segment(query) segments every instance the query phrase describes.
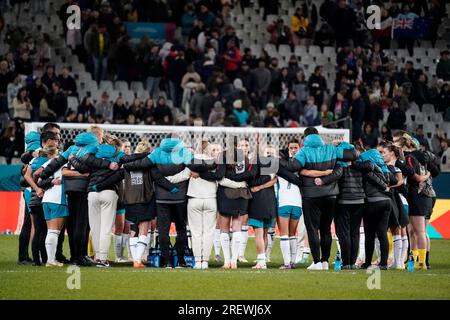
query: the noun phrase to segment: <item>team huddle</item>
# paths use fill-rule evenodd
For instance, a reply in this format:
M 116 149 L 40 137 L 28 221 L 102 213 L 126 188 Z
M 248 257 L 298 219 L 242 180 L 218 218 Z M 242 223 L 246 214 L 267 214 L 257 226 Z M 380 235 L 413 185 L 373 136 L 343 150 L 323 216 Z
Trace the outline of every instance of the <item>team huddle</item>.
M 257 256 L 254 269 L 267 269 L 277 224 L 283 263 L 279 269 L 292 269 L 313 257 L 308 270 L 328 270 L 332 243 L 331 227 L 334 220 L 338 250 L 343 270 L 372 268 L 404 270 L 407 259 L 414 262 L 416 269 L 429 269 L 430 241 L 425 230 L 436 199 L 431 179 L 439 174 L 439 165 L 433 153 L 420 150 L 419 142 L 403 131 L 396 132 L 392 141 L 381 141 L 376 149 L 367 150 L 359 143 L 352 144 L 338 140 L 326 145 L 315 128 L 306 128 L 300 140 L 293 139 L 282 149 L 261 140 L 251 149 L 249 139 L 235 139 L 223 145 L 203 139 L 191 147 L 175 134 L 162 140 L 154 150 L 147 140 L 140 141 L 132 152 L 130 142 L 106 133 L 96 125 L 78 135 L 60 151 L 60 127 L 48 122 L 39 132 L 30 132 L 25 136 L 26 150 L 22 156 L 25 217 L 19 244 L 19 263 L 60 267 L 65 263 L 87 266 L 109 267 L 108 255 L 112 238 L 117 263 L 133 260 L 133 268 L 144 268 L 152 249 L 158 248 L 162 267 L 206 269 L 214 246 L 216 262 L 223 262 L 223 269 L 236 269 L 239 262 L 248 262 L 245 257 L 249 225 L 254 229 Z M 62 251 L 65 231 L 67 231 L 71 258 L 66 260 Z M 176 228 L 176 243 L 172 246 L 170 232 L 172 222 Z M 32 259 L 28 258 L 28 241 L 32 235 Z M 191 250 L 195 261 L 191 265 L 185 258 Z M 375 250 L 377 257 L 376 263 L 371 262 Z M 124 258 L 125 247 L 128 251 L 128 259 Z

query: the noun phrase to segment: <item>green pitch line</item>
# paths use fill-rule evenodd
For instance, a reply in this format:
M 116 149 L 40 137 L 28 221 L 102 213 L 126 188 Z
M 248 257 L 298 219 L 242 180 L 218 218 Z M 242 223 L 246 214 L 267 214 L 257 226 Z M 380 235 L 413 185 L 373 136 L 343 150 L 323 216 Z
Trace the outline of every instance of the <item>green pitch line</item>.
M 67 285 L 68 275 L 66 267 L 59 269 L 51 269 L 43 267 L 22 266 L 16 265 L 18 242 L 17 236 L 0 236 L 0 299 L 188 299 L 265 299 L 274 300 L 283 299 L 450 299 L 450 240 L 433 240 L 431 259 L 432 270 L 409 273 L 405 271 L 381 271 L 380 289 L 369 290 L 367 286 L 368 275 L 365 270 L 335 272 L 331 270 L 333 266 L 330 259 L 330 271 L 306 271 L 306 264 L 294 270 L 279 270 L 281 259 L 278 238 L 275 243 L 269 270 L 251 270 L 252 263 L 240 264 L 239 270 L 222 270 L 219 265 L 212 262 L 209 270 L 182 270 L 178 269 L 168 270 L 149 268 L 135 270 L 129 265 L 115 265 L 107 270 L 94 267 L 80 269 L 80 289 L 68 290 Z M 255 260 L 254 239 L 249 239 L 246 256 L 249 261 Z M 68 254 L 67 241 L 65 251 Z M 110 257 L 114 256 L 111 250 Z

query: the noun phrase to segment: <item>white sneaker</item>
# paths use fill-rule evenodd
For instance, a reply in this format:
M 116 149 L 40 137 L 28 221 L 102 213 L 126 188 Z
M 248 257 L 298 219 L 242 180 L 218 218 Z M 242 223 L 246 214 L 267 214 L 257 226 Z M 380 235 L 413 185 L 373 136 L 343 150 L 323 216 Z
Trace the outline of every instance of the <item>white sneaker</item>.
M 193 268 L 194 269 L 198 270 L 201 269 L 202 269 L 202 263 L 200 262 L 196 262 Z
M 256 265 L 251 268 L 253 269 L 267 269 L 267 265 L 264 263 L 257 263 Z
M 209 267 L 208 261 L 203 261 L 201 264 L 201 269 L 208 269 Z
M 329 270 L 329 266 L 328 262 L 322 262 L 322 269 L 325 270 Z
M 244 257 L 246 256 L 239 256 L 238 259 L 238 261 L 244 263 L 248 263 L 248 260 Z
M 314 262 L 306 269 L 309 270 L 323 270 L 323 267 L 321 262 L 315 263 Z
M 117 263 L 125 263 L 129 262 L 129 260 L 122 257 L 118 258 L 116 258 L 115 261 Z

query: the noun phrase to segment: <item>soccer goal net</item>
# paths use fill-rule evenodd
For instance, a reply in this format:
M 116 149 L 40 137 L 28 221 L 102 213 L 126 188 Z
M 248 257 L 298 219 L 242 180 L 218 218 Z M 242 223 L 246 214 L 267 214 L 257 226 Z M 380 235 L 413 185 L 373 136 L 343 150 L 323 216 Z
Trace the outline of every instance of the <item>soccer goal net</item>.
M 148 140 L 152 147 L 157 147 L 162 139 L 172 135 L 176 135 L 184 141 L 186 145 L 195 148 L 202 139 L 207 139 L 211 142 L 220 144 L 224 147 L 230 137 L 237 140 L 244 139 L 248 139 L 251 148 L 261 144 L 269 144 L 281 149 L 287 147 L 288 142 L 295 138 L 300 140 L 305 128 L 264 128 L 242 127 L 217 127 L 191 126 L 165 126 L 131 125 L 103 124 L 100 127 L 104 129 L 107 133 L 112 134 L 122 139 L 128 140 L 131 144 L 132 149 L 143 139 Z M 62 143 L 66 143 L 74 139 L 76 135 L 87 130 L 92 124 L 60 123 L 61 131 L 61 135 Z M 350 133 L 348 129 L 329 129 L 321 127 L 317 127 L 319 133 L 326 143 L 330 143 L 334 140 L 341 139 L 348 142 Z M 43 127 L 45 123 L 37 122 L 32 123 L 26 123 L 25 129 L 26 133 L 33 131 L 38 131 Z

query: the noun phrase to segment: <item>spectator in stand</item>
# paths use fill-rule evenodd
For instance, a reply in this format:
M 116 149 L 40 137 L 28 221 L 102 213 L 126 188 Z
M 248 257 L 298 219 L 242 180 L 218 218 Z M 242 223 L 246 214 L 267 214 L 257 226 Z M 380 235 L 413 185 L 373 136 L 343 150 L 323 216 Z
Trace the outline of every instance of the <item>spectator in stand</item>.
M 157 105 L 155 109 L 154 110 L 154 120 L 156 125 L 172 125 L 173 123 L 173 116 L 171 111 L 169 107 L 167 106 L 166 101 L 164 97 L 159 97 Z
M 271 34 L 271 38 L 270 43 L 274 44 L 277 46 L 283 44 L 292 44 L 292 36 L 291 31 L 288 26 L 284 25 L 284 21 L 282 18 L 278 18 L 275 22 L 267 27 L 267 31 Z
M 86 119 L 86 120 L 90 117 L 88 116 L 94 117 L 96 113 L 96 110 L 94 105 L 90 96 L 87 96 L 83 98 L 79 106 L 78 105 L 77 114 L 79 115 L 81 114 L 83 118 L 83 120 Z
M 278 3 L 277 1 L 269 0 L 259 0 L 259 4 L 264 10 L 264 15 L 263 17 L 265 21 L 267 16 L 268 15 L 278 15 L 279 10 L 278 7 Z
M 95 108 L 96 112 L 96 115 L 101 115 L 104 121 L 106 121 L 109 123 L 113 123 L 113 108 L 110 101 L 109 96 L 109 95 L 106 91 L 104 92 L 103 92 L 100 98 L 100 100 L 97 104 Z
M 258 67 L 253 72 L 253 79 L 254 89 L 251 93 L 251 97 L 253 104 L 257 110 L 262 110 L 266 104 L 268 99 L 268 93 L 269 87 L 271 83 L 271 77 L 272 79 L 271 73 L 266 67 L 266 63 L 262 58 L 259 62 Z
M 13 101 L 16 97 L 19 91 L 19 89 L 23 87 L 22 81 L 20 75 L 15 75 L 14 80 L 8 84 L 7 89 L 8 106 L 11 111 L 13 108 Z
M 78 96 L 77 90 L 77 86 L 74 78 L 70 75 L 70 70 L 67 66 L 62 69 L 62 74 L 59 76 L 57 81 L 61 84 L 61 88 L 63 93 L 67 96 Z
M 332 98 L 330 109 L 331 110 L 333 111 L 334 115 L 336 121 L 342 119 L 346 118 L 348 116 L 349 108 L 348 100 L 345 98 L 343 93 L 342 92 L 338 92 L 335 97 Z M 344 122 L 340 122 L 336 124 L 339 128 L 343 128 L 344 126 Z
M 14 121 L 10 121 L 5 128 L 1 131 L 0 138 L 0 157 L 4 157 L 6 161 L 7 166 L 11 164 L 13 158 L 17 158 L 20 156 L 19 143 L 16 132 L 16 125 Z
M 323 103 L 321 107 L 319 115 L 320 121 L 322 126 L 326 127 L 330 127 L 328 125 L 334 121 L 334 116 L 332 111 L 329 111 L 328 105 L 325 103 Z
M 306 104 L 304 107 L 303 125 L 307 127 L 316 126 L 320 120 L 318 118 L 318 108 L 315 102 L 314 96 L 309 96 Z
M 152 124 L 154 120 L 153 121 L 153 116 L 155 108 L 154 101 L 152 98 L 148 98 L 145 102 L 143 106 L 142 115 L 142 117 L 145 122 L 150 122 L 147 124 Z
M 300 102 L 301 106 L 305 104 L 309 93 L 308 90 L 308 82 L 306 81 L 306 77 L 304 72 L 301 68 L 296 74 L 295 77 L 292 82 L 292 91 L 295 91 L 297 99 Z
M 201 112 L 201 117 L 203 121 L 203 123 L 207 123 L 209 116 L 210 113 L 216 101 L 220 101 L 219 91 L 217 88 L 213 88 L 205 97 L 202 101 L 200 112 Z
M 31 112 L 33 109 L 33 107 L 28 96 L 28 92 L 26 88 L 22 87 L 23 88 L 20 88 L 17 94 L 16 98 L 13 99 L 13 103 L 12 103 L 14 111 L 14 116 L 13 114 L 14 119 L 19 120 L 25 121 L 27 122 L 31 120 Z
M 184 13 L 182 17 L 181 27 L 182 29 L 182 34 L 186 42 L 187 39 L 191 33 L 193 28 L 194 28 L 194 23 L 196 19 L 195 8 L 193 4 L 191 3 L 187 3 L 184 7 Z
M 227 50 L 224 52 L 223 57 L 224 61 L 225 59 L 225 72 L 230 81 L 232 81 L 236 78 L 239 67 L 241 60 L 241 56 L 239 48 L 236 47 L 236 44 L 234 40 L 229 40 L 227 44 Z
M 39 120 L 43 122 L 53 122 L 57 121 L 57 117 L 56 112 L 49 108 L 49 102 L 48 104 L 50 94 L 47 94 L 47 96 L 41 99 L 39 106 Z
M 33 66 L 32 62 L 29 58 L 29 56 L 28 51 L 22 53 L 20 57 L 15 63 L 15 72 L 21 75 L 26 76 L 33 74 Z
M 380 131 L 380 137 L 381 141 L 393 141 L 393 136 L 390 128 L 385 124 L 383 124 Z
M 29 97 L 31 104 L 33 107 L 31 118 L 32 121 L 39 121 L 40 103 L 41 100 L 47 95 L 48 91 L 47 87 L 43 84 L 42 80 L 38 76 L 28 87 Z
M 279 111 L 277 110 L 272 102 L 269 102 L 266 106 L 265 114 L 263 120 L 264 127 L 281 127 L 281 117 Z
M 361 138 L 364 145 L 366 149 L 369 149 L 376 148 L 378 144 L 378 139 L 379 135 L 378 134 L 374 129 L 371 123 L 366 123 L 364 126 L 364 131 Z
M 48 90 L 51 90 L 53 82 L 57 81 L 58 79 L 55 73 L 55 67 L 52 65 L 47 65 L 45 74 L 42 76 L 42 80 L 43 84 L 47 87 Z
M 166 60 L 167 64 L 166 74 L 168 81 L 168 90 L 169 96 L 173 103 L 174 107 L 179 108 L 181 101 L 181 81 L 183 76 L 187 70 L 187 64 L 184 58 L 184 51 L 180 50 L 174 45 L 170 50 L 171 50 L 169 55 Z
M 321 66 L 316 66 L 314 70 L 314 72 L 310 77 L 308 81 L 308 84 L 309 94 L 315 98 L 315 102 L 320 105 L 323 103 L 324 96 L 325 92 L 327 89 L 327 83 L 325 77 L 323 77 L 322 73 L 323 67 Z
M 222 101 L 215 101 L 214 105 L 213 109 L 212 109 L 208 119 L 208 126 L 223 126 L 225 119 L 226 112 L 222 105 Z
M 7 93 L 8 84 L 12 82 L 14 77 L 12 72 L 8 70 L 8 63 L 4 60 L 0 62 L 0 129 L 4 127 L 9 118 L 8 98 Z
M 436 99 L 436 109 L 440 112 L 446 112 L 445 121 L 450 121 L 450 112 L 449 114 L 450 106 L 450 83 L 446 82 L 442 87 L 441 91 L 438 95 Z
M 409 55 L 412 57 L 414 53 L 414 39 L 412 38 L 408 38 L 404 37 L 398 39 L 400 49 L 404 49 L 407 48 L 408 50 Z M 397 19 L 412 19 L 414 20 L 419 17 L 416 13 L 410 11 L 410 6 L 406 3 L 403 4 L 402 12 L 397 17 Z
M 405 112 L 401 109 L 399 108 L 399 104 L 395 101 L 392 102 L 392 107 L 390 110 L 390 112 L 387 120 L 387 124 L 391 130 L 395 131 L 400 130 L 405 130 L 406 116 Z
M 419 107 L 421 108 L 423 104 L 429 103 L 431 100 L 431 96 L 429 87 L 427 85 L 427 81 L 425 73 L 421 73 L 418 78 L 415 82 L 413 86 L 412 95 L 412 100 L 416 102 Z
M 136 64 L 136 54 L 133 48 L 131 42 L 131 38 L 127 35 L 123 35 L 118 41 L 116 49 L 115 59 L 117 70 L 117 80 L 129 82 L 133 80 L 133 77 L 135 73 L 134 69 Z
M 214 24 L 216 18 L 214 14 L 210 11 L 206 3 L 207 3 L 205 0 L 204 2 L 200 2 L 200 11 L 197 16 L 198 19 L 204 22 L 205 26 L 208 28 L 212 28 Z
M 450 139 L 443 139 L 441 143 L 441 151 L 439 155 L 441 158 L 441 165 L 440 163 L 441 172 L 450 172 Z
M 295 121 L 299 123 L 301 122 L 301 117 L 303 116 L 304 112 L 302 105 L 300 103 L 297 98 L 295 91 L 290 91 L 288 95 L 288 100 L 287 98 L 284 102 L 284 110 L 283 114 L 285 121 L 289 121 L 290 120 Z
M 128 110 L 125 104 L 124 100 L 122 96 L 119 96 L 116 100 L 113 106 L 113 118 L 115 123 L 120 124 L 124 124 L 126 119 L 128 115 Z
M 46 98 L 48 105 L 49 110 L 53 110 L 56 115 L 57 120 L 59 121 L 63 119 L 66 113 L 68 107 L 67 98 L 62 91 L 59 82 L 54 82 L 52 85 L 52 89 Z
M 156 98 L 159 94 L 159 88 L 161 77 L 163 76 L 163 72 L 162 68 L 161 59 L 159 55 L 159 46 L 155 45 L 150 49 L 149 54 L 144 58 L 145 68 L 147 71 L 146 87 L 149 92 L 150 97 Z
M 445 131 L 441 128 L 436 128 L 436 130 L 431 140 L 431 151 L 436 154 L 439 154 L 441 151 L 441 142 L 446 138 L 445 135 Z
M 449 58 L 450 52 L 449 50 L 445 50 L 440 53 L 441 56 L 438 63 L 436 67 L 436 73 L 437 77 L 442 79 L 445 81 L 450 81 L 450 60 Z
M 243 127 L 247 126 L 249 119 L 249 113 L 245 110 L 242 107 L 242 100 L 236 100 L 233 102 L 233 106 L 232 113 L 236 118 L 238 120 L 239 126 Z
M 356 22 L 356 16 L 354 11 L 347 5 L 346 0 L 338 0 L 338 6 L 332 18 L 332 26 L 335 31 L 336 43 L 336 47 L 341 47 L 350 42 L 352 42 L 355 35 L 356 29 L 355 30 Z
M 380 100 L 379 96 L 373 93 L 369 96 L 369 105 L 367 109 L 366 107 L 364 118 L 365 123 L 369 123 L 371 124 L 374 131 L 378 131 L 379 125 L 378 127 L 379 121 L 383 120 L 383 111 L 381 107 Z
M 111 44 L 110 41 L 110 37 L 106 27 L 104 24 L 99 24 L 97 29 L 92 30 L 92 35 L 90 40 L 89 47 L 88 51 L 92 53 L 91 60 L 93 61 L 94 71 L 94 78 L 98 83 L 102 80 L 106 80 L 107 76 L 108 62 L 108 56 Z
M 307 12 L 303 12 L 302 8 L 298 7 L 295 12 L 293 16 L 291 18 L 291 29 L 293 34 L 297 37 L 297 41 L 293 41 L 296 43 L 301 43 L 301 40 L 307 36 L 308 29 L 309 23 Z
M 354 89 L 352 93 L 352 100 L 350 105 L 351 111 L 352 124 L 353 132 L 353 140 L 357 140 L 362 136 L 362 132 L 361 131 L 365 113 L 365 109 L 366 109 L 364 101 L 361 96 L 361 92 L 357 89 Z
M 242 62 L 240 71 L 238 73 L 237 78 L 241 79 L 243 86 L 247 92 L 252 92 L 254 79 L 252 73 L 250 69 L 250 65 L 248 61 L 249 60 L 243 60 Z
M 429 143 L 427 138 L 424 134 L 423 127 L 423 125 L 419 125 L 416 129 L 414 136 L 414 138 L 415 138 L 419 141 L 420 145 L 425 147 L 425 150 L 430 150 L 430 148 Z

